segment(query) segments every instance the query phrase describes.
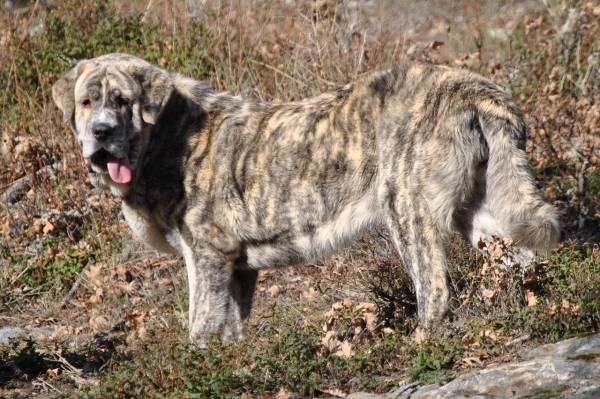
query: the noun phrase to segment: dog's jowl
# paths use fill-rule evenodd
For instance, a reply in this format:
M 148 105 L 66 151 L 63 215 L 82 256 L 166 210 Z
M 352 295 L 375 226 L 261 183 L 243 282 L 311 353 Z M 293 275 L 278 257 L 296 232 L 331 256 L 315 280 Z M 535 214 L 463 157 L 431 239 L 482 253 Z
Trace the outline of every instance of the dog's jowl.
M 242 321 L 249 316 L 258 270 L 290 265 L 326 256 L 376 222 L 386 224 L 416 287 L 419 317 L 425 325 L 440 320 L 447 310 L 449 297 L 445 248 L 448 239 L 456 230 L 474 245 L 482 238 L 510 236 L 516 245 L 531 250 L 552 248 L 560 235 L 556 211 L 537 194 L 525 150 L 525 124 L 519 109 L 502 90 L 488 80 L 467 71 L 405 62 L 389 70 L 367 74 L 356 82 L 316 97 L 298 102 L 274 105 L 215 92 L 205 83 L 168 72 L 130 55 L 112 54 L 80 62 L 53 86 L 53 96 L 79 141 L 94 184 L 122 197 L 123 212 L 132 230 L 148 244 L 163 251 L 182 255 L 186 261 L 190 294 L 189 325 L 191 339 L 203 341 L 210 333 L 219 332 L 224 340 L 244 336 Z

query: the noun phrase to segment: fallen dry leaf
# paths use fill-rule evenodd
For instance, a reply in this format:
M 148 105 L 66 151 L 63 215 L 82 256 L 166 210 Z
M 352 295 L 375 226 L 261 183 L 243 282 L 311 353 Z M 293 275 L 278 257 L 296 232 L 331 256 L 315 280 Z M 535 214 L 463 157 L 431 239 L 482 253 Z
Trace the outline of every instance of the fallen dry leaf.
M 444 42 L 439 41 L 435 41 L 430 43 L 425 47 L 427 49 L 436 50 L 444 45 Z
M 481 290 L 482 294 L 485 298 L 492 299 L 497 295 L 497 292 L 494 290 L 489 290 L 485 288 L 482 288 Z
M 334 318 L 333 317 L 329 317 L 328 321 L 323 325 L 323 331 L 325 332 L 330 331 L 333 326 L 334 322 Z
M 274 297 L 278 295 L 281 291 L 281 287 L 277 285 L 274 285 L 267 289 L 267 291 L 271 297 Z
M 324 335 L 326 336 L 321 339 L 322 345 L 328 349 L 328 350 L 332 352 L 338 348 L 340 343 L 335 336 L 337 332 L 335 331 L 329 331 Z
M 350 299 L 346 298 L 343 301 L 337 302 L 332 305 L 332 310 L 330 311 L 335 311 L 344 309 L 351 309 L 352 307 L 352 302 Z
M 178 260 L 170 260 L 162 261 L 156 260 L 158 261 L 151 261 L 148 265 L 148 267 L 158 267 L 162 268 L 172 266 L 176 264 L 177 264 Z
M 373 303 L 367 302 L 362 302 L 360 303 L 354 307 L 354 311 L 357 312 L 363 310 L 367 310 L 372 312 L 377 310 L 377 306 Z
M 478 242 L 477 243 L 477 247 L 478 249 L 483 250 L 487 245 L 483 238 L 480 238 Z
M 484 276 L 486 276 L 485 275 L 489 269 L 490 268 L 490 264 L 488 262 L 484 262 L 482 266 L 481 275 Z
M 573 311 L 575 312 L 579 310 L 579 308 L 578 304 L 576 304 L 572 303 L 565 299 L 563 299 L 561 304 L 563 309 L 569 311 Z
M 63 336 L 68 335 L 72 333 L 72 329 L 68 326 L 63 325 L 61 326 L 55 325 L 54 328 L 54 332 L 49 336 L 50 340 L 53 340 L 61 336 Z
M 497 335 L 492 331 L 490 330 L 485 330 L 487 331 L 482 331 L 480 332 L 480 336 L 487 337 L 495 341 L 499 340 L 498 339 Z
M 532 306 L 533 306 L 538 302 L 537 297 L 533 291 L 525 289 L 525 295 L 527 302 L 527 306 L 531 307 Z
M 3 224 L 2 225 L 2 234 L 5 239 L 8 239 L 10 236 L 10 230 L 11 232 L 10 224 L 8 220 L 5 220 Z
M 124 280 L 127 278 L 127 274 L 128 270 L 122 265 L 118 265 L 115 271 L 116 275 L 120 278 Z
M 487 251 L 490 256 L 491 259 L 496 262 L 503 263 L 507 260 L 507 257 L 505 252 L 501 245 L 496 241 L 492 241 L 487 247 Z
M 478 349 L 473 352 L 473 356 L 475 356 L 479 358 L 480 359 L 486 359 L 490 357 L 490 356 L 487 350 L 485 349 Z
M 57 368 L 53 369 L 48 369 L 45 374 L 45 377 L 49 379 L 50 379 L 54 378 L 58 376 L 60 371 L 60 368 Z
M 367 312 L 363 314 L 363 316 L 365 321 L 368 329 L 370 330 L 374 330 L 377 326 L 379 322 L 379 318 L 376 314 L 369 312 Z
M 332 390 L 323 390 L 320 392 L 336 397 L 342 397 L 342 398 L 347 396 L 347 393 L 344 392 L 339 389 L 336 389 Z
M 335 355 L 349 359 L 355 355 L 355 351 L 352 350 L 352 345 L 350 341 L 345 341 L 341 343 L 340 348 L 335 354 Z
M 89 266 L 91 267 L 86 272 L 86 274 L 89 280 L 95 285 L 99 287 L 102 285 L 102 281 L 100 278 L 100 273 L 103 266 L 101 263 L 97 263 L 99 264 Z
M 293 397 L 292 392 L 287 390 L 286 389 L 282 387 L 278 393 L 274 396 L 274 399 L 287 399 Z M 247 396 L 250 397 L 252 396 Z
M 54 231 L 55 227 L 51 222 L 48 222 L 44 225 L 43 230 L 44 235 L 46 235 Z
M 140 314 L 127 314 L 126 316 L 127 320 L 134 330 L 140 334 L 144 332 L 145 331 L 144 318 L 146 317 L 147 313 L 148 312 L 143 312 Z
M 47 253 L 50 259 L 53 260 L 58 253 L 58 249 L 55 247 L 50 247 L 49 249 L 48 247 Z
M 318 291 L 313 288 L 314 287 L 309 287 L 308 289 L 303 291 L 302 294 L 302 295 L 306 300 L 310 300 L 309 301 L 318 297 Z
M 106 329 L 108 325 L 108 323 L 107 319 L 102 316 L 98 315 L 100 316 L 92 316 L 89 321 L 89 323 L 92 328 L 95 332 Z
M 414 332 L 412 336 L 412 340 L 416 343 L 421 343 L 426 338 L 426 334 L 422 328 L 421 327 L 417 327 Z
M 130 284 L 120 281 L 117 285 L 120 290 L 128 293 L 132 293 L 133 291 L 133 289 Z
M 483 363 L 478 357 L 472 356 L 474 357 L 467 357 L 459 359 L 454 363 L 459 364 L 461 364 L 465 366 L 470 368 L 473 367 L 474 363 L 475 363 L 480 366 L 484 364 Z

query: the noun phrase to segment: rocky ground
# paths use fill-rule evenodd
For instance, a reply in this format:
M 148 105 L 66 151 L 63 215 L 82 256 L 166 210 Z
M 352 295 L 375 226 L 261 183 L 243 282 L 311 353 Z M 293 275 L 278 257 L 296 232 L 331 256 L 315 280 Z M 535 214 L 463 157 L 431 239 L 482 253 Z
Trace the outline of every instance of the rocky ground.
M 432 399 L 449 398 L 462 399 L 475 398 L 479 399 L 504 398 L 579 398 L 584 399 L 600 398 L 600 333 L 586 337 L 569 339 L 555 344 L 547 344 L 534 349 L 526 349 L 520 356 L 521 360 L 497 365 L 489 365 L 483 369 L 466 373 L 458 376 L 452 382 L 441 386 L 437 384 L 423 385 L 416 383 L 405 383 L 398 388 L 385 395 L 377 395 L 365 393 L 355 393 L 347 396 L 346 399 Z

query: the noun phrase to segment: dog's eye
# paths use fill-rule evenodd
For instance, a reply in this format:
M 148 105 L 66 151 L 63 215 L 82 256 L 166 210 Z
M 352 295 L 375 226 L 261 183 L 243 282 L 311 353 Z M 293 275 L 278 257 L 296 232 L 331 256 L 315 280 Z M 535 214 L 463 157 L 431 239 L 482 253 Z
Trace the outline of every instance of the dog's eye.
M 122 97 L 116 97 L 116 101 L 118 106 L 120 107 L 129 106 L 129 101 L 126 99 Z
M 87 108 L 89 108 L 91 105 L 91 101 L 88 99 L 81 101 L 81 103 L 82 107 Z

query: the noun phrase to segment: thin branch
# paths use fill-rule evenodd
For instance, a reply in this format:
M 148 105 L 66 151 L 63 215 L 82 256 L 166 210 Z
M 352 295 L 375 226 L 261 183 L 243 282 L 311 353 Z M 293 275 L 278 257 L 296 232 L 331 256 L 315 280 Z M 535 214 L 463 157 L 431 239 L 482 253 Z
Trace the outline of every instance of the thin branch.
M 72 299 L 74 295 L 80 286 L 83 279 L 85 275 L 85 272 L 89 269 L 93 262 L 89 261 L 79 274 L 78 278 L 77 279 L 70 290 L 67 294 L 61 301 L 59 307 L 60 308 L 64 308 L 68 302 Z
M 16 203 L 25 194 L 32 188 L 34 184 L 33 179 L 29 176 L 25 176 L 12 183 L 10 187 L 4 191 L 4 192 L 0 197 L 0 203 L 6 205 L 11 205 Z M 52 165 L 48 165 L 40 169 L 33 175 L 35 180 L 42 178 L 44 175 L 55 176 L 55 171 L 61 166 L 62 162 L 58 162 Z
M 262 66 L 266 68 L 270 69 L 295 82 L 303 86 L 307 85 L 303 82 L 297 79 L 278 69 L 265 63 L 259 62 L 260 61 L 250 60 L 254 63 Z

